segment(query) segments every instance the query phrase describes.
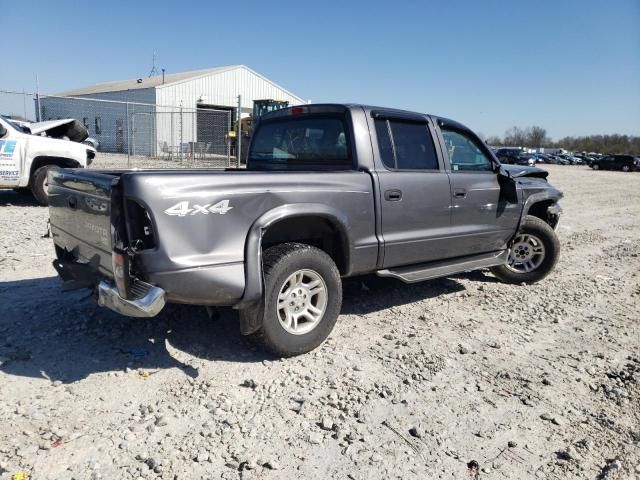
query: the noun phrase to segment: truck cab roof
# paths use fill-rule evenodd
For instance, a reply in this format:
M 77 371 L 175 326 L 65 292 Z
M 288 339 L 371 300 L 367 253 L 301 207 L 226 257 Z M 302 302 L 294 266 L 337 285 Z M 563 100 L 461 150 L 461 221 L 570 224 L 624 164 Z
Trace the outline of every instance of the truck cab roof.
M 319 103 L 317 104 L 311 104 L 292 106 L 268 113 L 262 116 L 261 120 L 267 121 L 276 118 L 296 115 L 313 114 L 336 113 L 343 113 L 349 110 L 360 109 L 366 113 L 381 117 L 389 116 L 395 118 L 417 121 L 427 121 L 430 119 L 437 121 L 440 126 L 447 126 L 461 130 L 470 131 L 466 126 L 454 120 L 447 118 L 424 113 L 400 109 L 363 104 L 353 103 Z

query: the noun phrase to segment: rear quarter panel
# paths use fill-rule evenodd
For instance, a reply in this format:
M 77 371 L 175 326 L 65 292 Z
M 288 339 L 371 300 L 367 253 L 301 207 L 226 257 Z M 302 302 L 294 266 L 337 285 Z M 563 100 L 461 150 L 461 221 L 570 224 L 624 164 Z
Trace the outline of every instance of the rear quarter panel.
M 171 300 L 202 304 L 231 303 L 240 298 L 244 289 L 244 264 L 247 235 L 253 223 L 279 206 L 295 204 L 324 204 L 341 214 L 349 235 L 351 263 L 356 270 L 375 267 L 377 256 L 377 240 L 375 234 L 375 216 L 371 176 L 363 172 L 282 172 L 210 171 L 173 171 L 135 172 L 123 175 L 121 181 L 125 197 L 137 201 L 150 212 L 157 242 L 156 249 L 140 252 L 139 256 L 146 278 L 166 289 Z M 228 208 L 214 209 L 210 208 L 221 202 Z M 176 284 L 179 277 L 190 286 Z M 206 293 L 206 286 L 219 291 Z M 219 299 L 215 302 L 207 301 L 213 297 Z

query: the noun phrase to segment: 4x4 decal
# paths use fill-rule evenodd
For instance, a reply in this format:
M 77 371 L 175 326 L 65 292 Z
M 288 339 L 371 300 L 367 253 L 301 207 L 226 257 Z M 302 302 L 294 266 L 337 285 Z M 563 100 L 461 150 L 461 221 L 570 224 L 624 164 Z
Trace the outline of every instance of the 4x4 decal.
M 193 204 L 190 208 L 189 201 L 182 201 L 170 207 L 164 211 L 165 214 L 173 216 L 178 216 L 183 217 L 188 215 L 205 214 L 225 214 L 234 207 L 229 207 L 229 200 L 225 199 L 215 204 Z

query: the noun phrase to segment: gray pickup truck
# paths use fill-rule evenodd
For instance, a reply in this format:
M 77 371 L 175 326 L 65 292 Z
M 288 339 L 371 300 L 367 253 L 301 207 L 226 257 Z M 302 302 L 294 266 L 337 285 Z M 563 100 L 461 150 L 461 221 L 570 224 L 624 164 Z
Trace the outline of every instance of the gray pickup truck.
M 157 315 L 167 302 L 212 306 L 232 306 L 239 310 L 241 333 L 252 336 L 273 352 L 285 356 L 307 352 L 321 344 L 332 331 L 342 306 L 342 277 L 373 273 L 411 283 L 488 267 L 498 279 L 511 283 L 534 283 L 549 274 L 557 262 L 560 246 L 554 231 L 562 211 L 557 203 L 563 195 L 546 181 L 547 172 L 536 168 L 502 166 L 485 144 L 469 129 L 452 120 L 419 113 L 359 105 L 316 104 L 288 108 L 264 115 L 254 133 L 245 169 L 103 171 L 56 169 L 49 173 L 49 203 L 52 234 L 57 256 L 53 264 L 68 288 L 93 288 L 99 303 L 127 316 L 148 317 Z

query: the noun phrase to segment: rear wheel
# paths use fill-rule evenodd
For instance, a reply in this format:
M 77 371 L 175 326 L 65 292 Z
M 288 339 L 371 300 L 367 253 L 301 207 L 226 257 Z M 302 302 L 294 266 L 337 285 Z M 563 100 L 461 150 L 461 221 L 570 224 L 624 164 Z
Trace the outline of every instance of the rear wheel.
M 592 169 L 595 170 L 599 170 L 600 168 L 599 164 L 596 163 L 592 165 Z
M 508 283 L 523 283 L 530 284 L 538 282 L 547 276 L 554 268 L 559 258 L 560 245 L 554 230 L 546 223 L 537 217 L 527 216 L 524 221 L 519 232 L 514 239 L 510 247 L 508 259 L 506 264 L 491 268 L 492 273 L 501 280 Z
M 252 338 L 277 355 L 292 356 L 308 352 L 321 344 L 332 331 L 340 311 L 342 299 L 342 286 L 339 272 L 334 262 L 324 251 L 308 245 L 296 243 L 285 243 L 267 249 L 264 253 L 264 303 L 259 307 L 240 311 L 241 316 L 249 315 L 257 316 L 258 330 L 251 334 Z
M 55 165 L 46 165 L 39 168 L 34 172 L 31 183 L 31 190 L 35 198 L 40 205 L 47 206 L 48 204 L 48 185 L 47 174 L 49 169 L 55 167 Z
M 627 165 L 623 165 L 622 167 L 622 171 L 625 172 L 629 172 L 631 170 L 629 166 Z

